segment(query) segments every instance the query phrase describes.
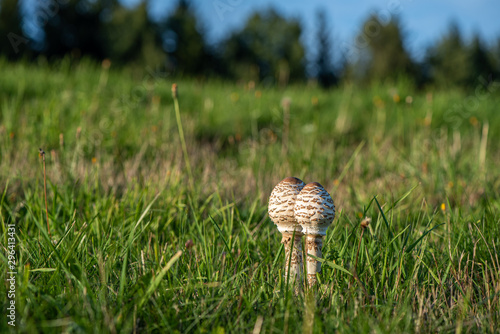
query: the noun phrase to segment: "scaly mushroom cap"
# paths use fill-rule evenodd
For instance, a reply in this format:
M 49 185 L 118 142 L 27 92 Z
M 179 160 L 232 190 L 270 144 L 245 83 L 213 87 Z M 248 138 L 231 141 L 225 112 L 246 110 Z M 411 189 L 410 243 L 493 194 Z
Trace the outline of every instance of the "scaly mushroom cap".
M 297 221 L 302 227 L 302 232 L 307 235 L 313 235 L 322 236 L 326 235 L 326 230 L 333 220 L 335 216 L 335 207 L 332 199 L 328 192 L 317 182 L 306 184 L 297 196 L 294 209 L 294 214 Z
M 301 227 L 297 222 L 294 216 L 294 211 L 295 201 L 297 196 L 304 186 L 306 184 L 301 180 L 294 177 L 287 177 L 275 186 L 269 198 L 268 213 L 270 218 L 276 225 L 280 233 L 289 232 L 291 233 L 295 231 L 300 233 Z

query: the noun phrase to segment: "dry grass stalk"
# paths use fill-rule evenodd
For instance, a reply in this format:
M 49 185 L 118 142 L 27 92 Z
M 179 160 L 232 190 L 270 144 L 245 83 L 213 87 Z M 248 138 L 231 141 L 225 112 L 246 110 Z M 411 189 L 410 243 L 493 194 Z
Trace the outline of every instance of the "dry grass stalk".
M 45 153 L 43 149 L 41 148 L 39 148 L 39 155 L 42 159 L 43 164 L 44 184 L 44 195 L 45 201 L 46 215 L 47 229 L 49 237 L 51 236 L 49 221 L 48 212 L 47 196 L 46 181 L 46 170 L 45 157 Z

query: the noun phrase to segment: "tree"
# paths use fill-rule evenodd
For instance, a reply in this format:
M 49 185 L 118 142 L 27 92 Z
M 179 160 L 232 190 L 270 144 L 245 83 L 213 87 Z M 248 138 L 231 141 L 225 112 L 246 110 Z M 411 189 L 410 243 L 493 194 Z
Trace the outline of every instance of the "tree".
M 178 4 L 174 12 L 159 24 L 164 47 L 168 55 L 168 60 L 169 68 L 180 74 L 189 75 L 198 75 L 206 71 L 209 66 L 210 56 L 196 16 L 187 0 L 179 0 Z
M 302 29 L 300 23 L 295 20 L 287 20 L 271 9 L 266 12 L 254 14 L 247 22 L 243 29 L 234 33 L 223 43 L 224 57 L 234 76 L 238 78 L 276 81 L 283 85 L 290 81 L 302 80 L 305 76 L 304 63 L 304 48 L 300 40 Z
M 494 78 L 497 74 L 497 70 L 495 64 L 494 56 L 484 45 L 479 35 L 475 34 L 469 49 L 468 62 L 469 60 L 469 71 L 467 83 L 469 86 L 477 84 L 478 81 L 482 76 L 483 80 L 490 77 Z
M 429 75 L 432 81 L 439 86 L 448 87 L 455 85 L 465 86 L 470 78 L 470 66 L 467 48 L 464 42 L 457 24 L 453 21 L 449 27 L 448 32 L 436 45 L 432 47 L 427 51 L 426 60 L 429 70 Z
M 166 59 L 166 54 L 162 48 L 162 42 L 160 34 L 155 24 L 154 25 L 147 14 L 147 2 L 141 2 L 135 9 L 128 9 L 121 6 L 116 6 L 109 21 L 105 25 L 107 37 L 108 41 L 105 46 L 105 54 L 116 63 L 121 64 L 129 64 L 133 63 L 151 67 L 164 66 Z
M 496 46 L 494 46 L 493 50 L 494 60 L 496 67 L 497 74 L 498 73 L 500 73 L 500 37 L 498 37 L 496 42 Z
M 43 53 L 49 56 L 61 57 L 72 52 L 88 55 L 94 58 L 101 59 L 106 58 L 106 46 L 108 42 L 104 24 L 101 18 L 103 13 L 108 12 L 113 12 L 114 7 L 118 6 L 117 0 L 68 0 L 63 3 L 56 5 L 58 6 L 43 26 L 44 38 L 44 46 Z
M 147 3 L 143 0 L 133 9 L 124 8 L 117 0 L 68 0 L 55 8 L 43 26 L 44 36 L 44 47 L 42 52 L 50 57 L 62 57 L 69 53 L 88 56 L 97 59 L 109 58 L 115 63 L 122 65 L 131 63 L 143 66 L 156 67 L 165 63 L 165 53 L 162 48 L 162 42 L 160 34 L 157 28 L 150 19 L 147 12 Z
M 394 17 L 385 25 L 376 15 L 372 15 L 367 19 L 363 25 L 362 32 L 357 38 L 358 41 L 363 41 L 367 45 L 362 50 L 360 57 L 356 66 L 363 70 L 361 72 L 362 79 L 369 81 L 378 80 L 395 80 L 402 75 L 417 80 L 417 75 L 416 66 L 410 57 L 404 46 L 404 36 L 399 19 Z
M 28 51 L 28 43 L 29 41 L 24 35 L 21 27 L 22 19 L 20 12 L 19 1 L 17 0 L 4 0 L 0 2 L 0 54 L 4 55 L 9 59 L 14 59 L 18 58 L 23 54 Z
M 331 38 L 328 29 L 325 11 L 319 11 L 317 15 L 318 27 L 317 35 L 318 47 L 317 55 L 315 61 L 315 68 L 317 72 L 316 77 L 319 83 L 322 87 L 327 88 L 337 84 L 338 82 L 338 78 L 333 67 L 332 62 L 333 55 L 332 54 Z
M 498 74 L 496 75 L 500 74 L 500 37 L 498 37 L 495 42 L 491 49 L 491 52 L 493 56 L 493 63 L 495 68 L 495 72 Z

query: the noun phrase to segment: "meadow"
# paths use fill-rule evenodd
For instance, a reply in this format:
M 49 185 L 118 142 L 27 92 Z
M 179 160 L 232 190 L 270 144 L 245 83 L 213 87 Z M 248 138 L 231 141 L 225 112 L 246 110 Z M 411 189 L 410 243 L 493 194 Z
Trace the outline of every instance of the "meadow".
M 408 81 L 364 87 L 348 84 L 326 92 L 313 84 L 272 87 L 246 82 L 174 78 L 152 69 L 118 70 L 111 65 L 66 59 L 56 63 L 12 64 L 0 59 L 0 189 L 2 309 L 0 332 L 59 333 L 319 333 L 498 332 L 500 321 L 500 172 L 500 115 L 500 83 L 467 91 L 430 89 L 418 90 Z M 285 262 L 281 236 L 267 215 L 267 200 L 275 184 L 289 175 L 321 183 L 331 195 L 338 211 L 323 243 L 324 262 L 317 287 L 298 289 L 283 277 Z M 8 325 L 8 255 L 9 224 L 14 224 L 16 243 L 16 327 Z M 49 231 L 47 227 L 44 191 L 44 169 L 39 147 L 45 151 Z M 360 223 L 365 216 L 373 220 L 362 234 Z M 178 86 L 178 111 L 171 90 L 173 82 Z

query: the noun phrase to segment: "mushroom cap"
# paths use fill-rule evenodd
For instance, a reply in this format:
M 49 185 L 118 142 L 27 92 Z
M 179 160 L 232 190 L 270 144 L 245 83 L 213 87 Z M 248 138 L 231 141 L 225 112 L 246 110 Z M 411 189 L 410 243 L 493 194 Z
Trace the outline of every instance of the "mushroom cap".
M 333 220 L 335 216 L 335 207 L 332 199 L 328 192 L 324 189 L 322 185 L 317 182 L 306 184 L 297 196 L 294 209 L 294 214 L 297 221 L 302 227 L 304 234 L 322 236 L 326 235 L 326 230 Z
M 294 211 L 295 201 L 297 196 L 304 186 L 306 184 L 301 180 L 294 177 L 287 177 L 275 186 L 269 198 L 268 213 L 270 218 L 276 225 L 278 229 L 281 233 L 288 232 L 299 232 L 303 229 L 297 222 L 294 216 Z

